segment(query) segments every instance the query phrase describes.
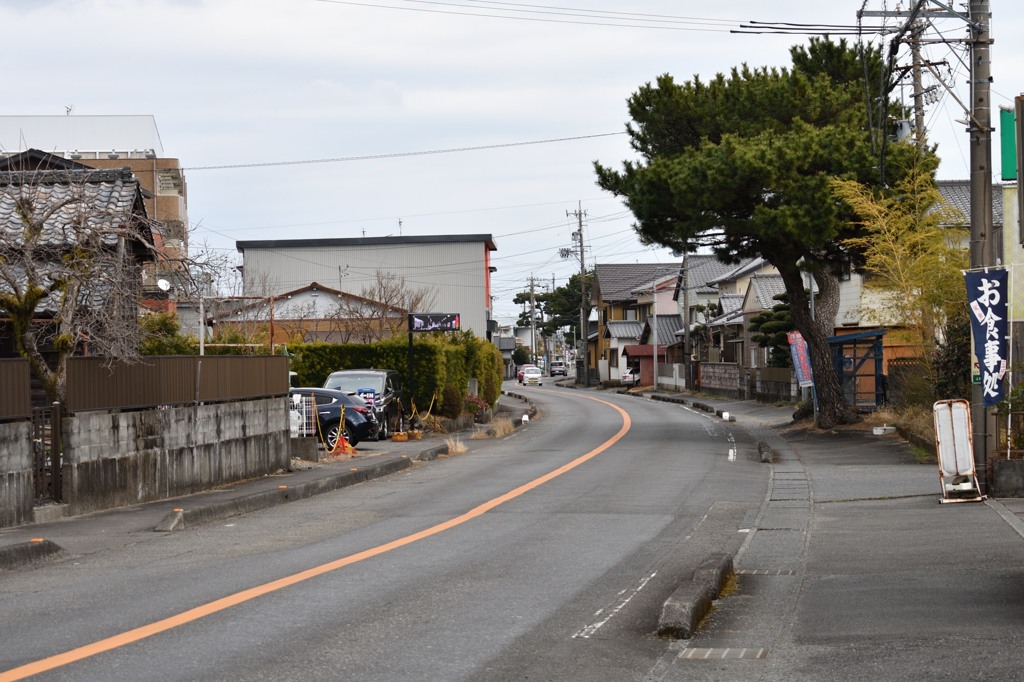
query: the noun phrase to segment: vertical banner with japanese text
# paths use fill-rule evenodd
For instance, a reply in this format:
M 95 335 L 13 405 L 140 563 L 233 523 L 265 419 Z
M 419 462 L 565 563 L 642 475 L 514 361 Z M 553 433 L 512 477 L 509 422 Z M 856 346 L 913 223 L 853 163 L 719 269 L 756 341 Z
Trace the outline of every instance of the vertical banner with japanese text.
M 1007 271 L 1002 268 L 989 268 L 983 271 L 964 272 L 970 314 L 975 356 L 980 369 L 984 407 L 991 407 L 999 403 L 1005 396 L 1005 379 L 1008 368 L 1007 354 L 1008 350 L 1007 319 L 1008 287 Z
M 796 373 L 799 386 L 803 388 L 809 387 L 814 385 L 813 377 L 807 344 L 799 331 L 792 331 L 787 333 L 787 337 L 790 347 L 793 363 Z

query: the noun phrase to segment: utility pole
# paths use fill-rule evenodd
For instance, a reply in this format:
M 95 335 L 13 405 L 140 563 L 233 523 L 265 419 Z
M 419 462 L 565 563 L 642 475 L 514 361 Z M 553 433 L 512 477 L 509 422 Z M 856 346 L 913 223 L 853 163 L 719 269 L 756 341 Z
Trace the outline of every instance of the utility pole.
M 572 236 L 578 247 L 578 258 L 580 265 L 580 284 L 581 292 L 579 333 L 577 337 L 577 351 L 576 362 L 577 374 L 576 381 L 580 384 L 582 372 L 582 384 L 589 386 L 588 330 L 587 320 L 589 307 L 587 301 L 585 254 L 585 249 L 583 237 L 583 219 L 586 215 L 579 204 L 578 210 L 573 212 L 566 211 L 566 215 L 576 217 L 578 229 Z M 562 248 L 559 253 L 564 259 L 575 255 L 571 248 Z
M 692 366 L 691 333 L 691 320 L 688 263 L 688 252 L 684 250 L 682 264 L 682 276 L 684 319 L 684 342 L 683 349 L 684 353 L 685 385 L 685 389 L 692 389 Z
M 970 138 L 970 269 L 976 270 L 999 265 L 995 256 L 992 234 L 991 89 L 991 38 L 989 29 L 991 17 L 990 0 L 969 0 L 967 15 L 938 0 L 930 0 L 940 10 L 928 10 L 929 21 L 939 18 L 955 18 L 965 22 L 970 30 L 966 42 L 970 48 L 970 104 L 964 104 L 952 89 L 943 83 L 946 90 L 966 111 Z M 971 414 L 973 451 L 982 494 L 986 494 L 989 475 L 989 463 L 994 459 L 996 444 L 994 413 L 984 407 L 984 391 L 980 383 L 972 385 Z M 894 41 L 894 50 L 904 33 L 914 27 L 913 36 L 915 42 L 922 42 L 917 30 L 918 15 L 927 4 L 927 0 L 918 0 L 910 11 L 858 11 L 858 17 L 908 17 L 908 22 Z M 931 64 L 925 64 L 936 78 L 936 72 Z M 974 362 L 973 349 L 968 360 Z M 920 90 L 915 78 L 915 93 Z M 920 63 L 915 53 L 915 65 Z M 945 37 L 940 42 L 949 42 Z
M 658 319 L 657 304 L 658 286 L 656 278 L 651 290 L 652 296 L 653 322 L 652 327 L 653 349 L 653 390 L 658 391 L 658 374 L 659 370 L 658 353 Z
M 997 265 L 994 256 L 992 234 L 991 127 L 991 65 L 990 46 L 992 42 L 989 31 L 991 17 L 989 0 L 971 0 L 969 4 L 971 60 L 970 64 L 971 110 L 969 117 L 971 141 L 970 152 L 970 184 L 971 206 L 970 239 L 970 267 L 976 269 Z M 990 477 L 989 464 L 995 453 L 994 414 L 984 407 L 983 386 L 973 383 L 971 400 L 974 450 L 977 467 L 981 474 L 979 481 L 982 495 L 987 493 L 987 482 Z
M 530 311 L 531 333 L 531 347 L 530 351 L 532 364 L 536 365 L 536 317 L 535 278 L 531 275 L 529 282 L 530 286 Z
M 926 137 L 924 107 L 924 93 L 922 75 L 921 39 L 924 29 L 924 24 L 918 19 L 911 32 L 912 68 L 912 75 L 914 110 L 914 130 L 915 142 L 918 150 L 924 150 L 926 142 Z

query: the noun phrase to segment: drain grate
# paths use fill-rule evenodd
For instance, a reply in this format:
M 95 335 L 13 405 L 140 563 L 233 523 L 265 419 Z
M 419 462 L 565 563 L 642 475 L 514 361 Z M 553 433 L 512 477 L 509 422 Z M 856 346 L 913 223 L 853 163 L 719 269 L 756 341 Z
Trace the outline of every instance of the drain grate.
M 731 647 L 727 648 L 686 648 L 679 654 L 678 658 L 683 659 L 708 660 L 741 659 L 762 659 L 767 658 L 769 652 L 769 648 L 742 648 Z

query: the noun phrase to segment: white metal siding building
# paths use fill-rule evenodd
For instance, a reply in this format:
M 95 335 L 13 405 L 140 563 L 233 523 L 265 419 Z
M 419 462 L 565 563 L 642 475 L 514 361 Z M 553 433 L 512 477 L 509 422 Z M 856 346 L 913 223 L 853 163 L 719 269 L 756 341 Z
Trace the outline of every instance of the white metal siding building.
M 490 254 L 497 249 L 490 234 L 463 235 L 249 241 L 237 241 L 237 250 L 242 253 L 243 284 L 246 295 L 269 296 L 285 293 L 315 282 L 357 296 L 374 284 L 378 272 L 392 274 L 403 279 L 409 289 L 429 289 L 434 295 L 433 310 L 418 310 L 409 312 L 458 313 L 461 317 L 461 329 L 472 331 L 479 338 L 487 339 L 491 317 Z

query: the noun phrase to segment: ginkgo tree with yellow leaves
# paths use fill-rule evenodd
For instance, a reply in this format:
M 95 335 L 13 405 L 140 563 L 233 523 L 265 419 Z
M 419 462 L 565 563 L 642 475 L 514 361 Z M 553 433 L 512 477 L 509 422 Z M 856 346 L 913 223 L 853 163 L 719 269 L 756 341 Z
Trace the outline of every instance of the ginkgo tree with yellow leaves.
M 874 322 L 891 328 L 901 343 L 914 349 L 931 386 L 939 382 L 933 360 L 942 345 L 955 336 L 954 325 L 962 325 L 967 303 L 962 271 L 969 266 L 968 232 L 963 214 L 945 202 L 933 178 L 933 165 L 927 160 L 916 166 L 884 192 L 852 180 L 833 180 L 833 194 L 851 208 L 863 231 L 858 236 L 845 240 L 846 246 L 863 254 L 862 272 L 867 304 L 862 304 L 862 313 Z

